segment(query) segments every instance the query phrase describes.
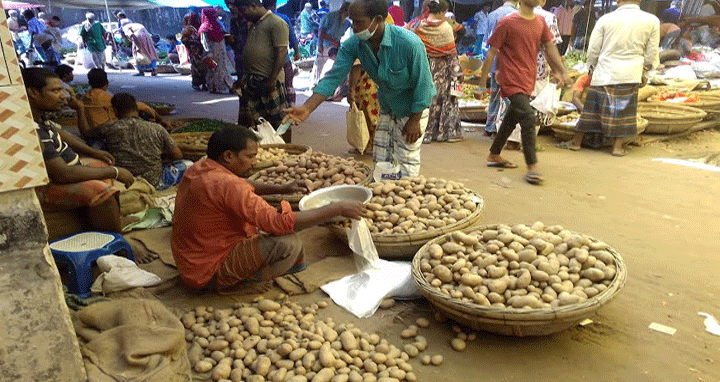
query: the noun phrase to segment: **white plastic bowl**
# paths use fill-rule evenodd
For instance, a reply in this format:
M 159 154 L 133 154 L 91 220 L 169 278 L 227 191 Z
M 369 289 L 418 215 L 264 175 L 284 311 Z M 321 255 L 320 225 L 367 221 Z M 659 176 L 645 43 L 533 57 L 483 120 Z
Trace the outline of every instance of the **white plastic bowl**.
M 322 207 L 334 202 L 345 201 L 357 201 L 363 203 L 368 203 L 372 196 L 372 190 L 366 187 L 354 185 L 339 185 L 325 188 L 319 189 L 303 197 L 299 202 L 299 207 L 300 211 L 306 211 Z M 343 217 L 337 217 L 332 221 L 342 221 Z

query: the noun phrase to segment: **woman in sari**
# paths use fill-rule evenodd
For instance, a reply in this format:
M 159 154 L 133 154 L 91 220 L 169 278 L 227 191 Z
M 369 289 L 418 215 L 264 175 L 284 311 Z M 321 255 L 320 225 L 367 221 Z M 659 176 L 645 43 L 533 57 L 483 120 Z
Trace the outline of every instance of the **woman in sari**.
M 198 31 L 200 34 L 201 43 L 207 54 L 204 60 L 207 64 L 206 83 L 209 91 L 213 93 L 228 93 L 232 86 L 233 82 L 228 69 L 231 65 L 228 58 L 225 44 L 224 31 L 218 20 L 218 16 L 216 10 L 212 8 L 204 8 L 202 11 L 202 22 Z
M 131 40 L 133 57 L 135 60 L 135 66 L 138 71 L 137 76 L 144 76 L 144 72 L 151 72 L 153 76 L 157 75 L 156 71 L 158 56 L 151 35 L 142 24 L 132 22 L 128 19 L 122 19 L 121 22 L 124 34 Z
M 200 19 L 197 13 L 189 13 L 184 16 L 183 23 L 183 28 L 181 34 L 181 42 L 185 47 L 187 51 L 191 67 L 192 87 L 196 90 L 207 90 L 206 81 L 206 68 L 202 60 L 204 56 L 205 52 L 201 42 L 198 30 L 200 26 Z
M 462 131 L 460 123 L 458 101 L 456 97 L 450 94 L 453 80 L 461 81 L 463 77 L 458 59 L 453 28 L 445 18 L 445 14 L 448 9 L 448 2 L 444 0 L 430 0 L 427 5 L 428 9 L 425 17 L 419 17 L 411 22 L 407 27 L 418 35 L 425 45 L 435 86 L 437 92 L 430 107 L 428 123 L 423 143 L 429 143 L 433 141 L 444 142 L 456 142 L 462 140 Z

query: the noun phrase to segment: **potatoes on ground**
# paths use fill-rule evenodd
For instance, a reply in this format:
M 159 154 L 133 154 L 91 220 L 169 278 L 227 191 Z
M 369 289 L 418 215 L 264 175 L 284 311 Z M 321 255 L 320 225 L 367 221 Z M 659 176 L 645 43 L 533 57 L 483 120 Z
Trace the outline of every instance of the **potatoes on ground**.
M 534 309 L 550 309 L 583 302 L 601 295 L 615 278 L 617 271 L 616 259 L 608 245 L 585 236 L 573 233 L 560 226 L 549 226 L 537 221 L 530 226 L 519 224 L 514 226 L 500 225 L 483 230 L 471 230 L 457 231 L 444 235 L 444 242 L 431 244 L 420 255 L 419 268 L 431 287 L 448 297 L 481 306 L 496 306 L 519 310 Z

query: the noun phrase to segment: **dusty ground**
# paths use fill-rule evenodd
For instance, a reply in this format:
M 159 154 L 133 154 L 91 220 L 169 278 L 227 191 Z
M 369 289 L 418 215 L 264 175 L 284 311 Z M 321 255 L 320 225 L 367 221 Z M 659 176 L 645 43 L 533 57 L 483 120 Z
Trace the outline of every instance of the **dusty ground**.
M 414 363 L 422 381 L 492 380 L 497 381 L 720 381 L 720 337 L 705 332 L 699 310 L 720 316 L 720 258 L 718 248 L 720 241 L 720 173 L 651 161 L 654 158 L 707 158 L 717 164 L 716 154 L 720 152 L 720 131 L 710 131 L 671 141 L 632 149 L 627 157 L 615 158 L 604 152 L 587 150 L 572 152 L 554 148 L 552 137 L 541 137 L 540 169 L 546 178 L 544 186 L 531 186 L 522 181 L 523 169 L 500 171 L 485 167 L 485 159 L 491 142 L 477 133 L 468 133 L 461 143 L 424 145 L 422 174 L 461 181 L 485 197 L 486 205 L 483 221 L 487 223 L 531 223 L 538 220 L 592 235 L 610 244 L 624 257 L 629 270 L 626 286 L 612 302 L 601 309 L 591 325 L 540 338 L 514 338 L 482 333 L 464 353 L 456 353 L 447 345 L 452 333 L 449 324 L 433 325 L 433 330 L 422 330 L 431 342 L 430 352 L 444 354 L 446 361 L 441 367 L 424 367 Z M 144 100 L 176 103 L 180 109 L 177 116 L 206 116 L 233 121 L 238 103 L 234 97 L 192 92 L 187 77 L 171 76 L 136 78 L 125 75 L 111 76 L 111 91 L 129 90 Z M 344 106 L 326 103 L 303 125 L 294 131 L 294 143 L 307 144 L 320 151 L 346 156 Z M 400 303 L 390 311 L 380 311 L 371 319 L 359 320 L 335 306 L 325 311 L 337 321 L 353 321 L 366 331 L 376 331 L 397 344 L 401 343 L 399 334 L 404 325 L 419 316 L 432 316 L 426 303 Z M 201 305 L 229 306 L 234 299 L 209 295 L 187 295 L 184 290 L 172 286 L 157 292 L 157 296 L 171 306 L 180 308 Z M 319 255 L 348 254 L 340 241 L 329 237 L 324 229 L 319 228 L 304 233 Z M 647 327 L 652 321 L 678 329 L 673 336 L 652 331 Z M 522 164 L 521 152 L 508 152 L 507 158 Z M 325 296 L 322 292 L 297 299 L 308 302 Z

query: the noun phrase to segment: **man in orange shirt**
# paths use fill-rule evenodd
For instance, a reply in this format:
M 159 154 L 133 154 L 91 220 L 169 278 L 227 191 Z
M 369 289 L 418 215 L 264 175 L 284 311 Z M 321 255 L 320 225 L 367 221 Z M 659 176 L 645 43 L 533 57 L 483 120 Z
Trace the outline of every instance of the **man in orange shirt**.
M 304 253 L 302 243 L 294 232 L 311 227 L 337 216 L 357 219 L 364 214 L 364 206 L 357 202 L 337 202 L 309 211 L 293 212 L 287 201 L 282 201 L 280 211 L 266 203 L 258 194 L 278 194 L 298 191 L 298 187 L 292 183 L 282 186 L 260 184 L 246 179 L 256 161 L 258 137 L 247 128 L 232 126 L 214 133 L 209 140 L 206 159 L 200 161 L 187 170 L 178 188 L 172 230 L 171 248 L 181 277 L 185 283 L 194 288 L 212 287 L 221 291 L 231 287 L 244 280 L 269 280 L 284 274 L 304 269 Z

